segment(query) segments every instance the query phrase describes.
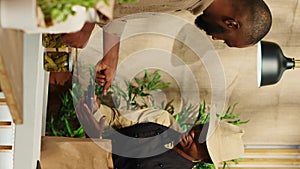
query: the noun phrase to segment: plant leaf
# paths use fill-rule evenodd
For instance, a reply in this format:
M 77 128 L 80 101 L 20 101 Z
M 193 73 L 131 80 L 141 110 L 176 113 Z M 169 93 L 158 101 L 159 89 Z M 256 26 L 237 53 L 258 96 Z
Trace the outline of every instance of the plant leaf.
M 65 118 L 64 117 L 65 126 L 70 137 L 73 137 L 74 135 L 69 123 L 67 119 Z

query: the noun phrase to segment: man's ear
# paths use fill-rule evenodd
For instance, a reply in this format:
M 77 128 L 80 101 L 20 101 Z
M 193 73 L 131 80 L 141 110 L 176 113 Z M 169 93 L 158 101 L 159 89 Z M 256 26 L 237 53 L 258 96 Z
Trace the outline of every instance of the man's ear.
M 231 18 L 227 18 L 229 19 L 224 20 L 224 22 L 228 29 L 234 29 L 235 30 L 240 28 L 240 23 L 236 20 Z

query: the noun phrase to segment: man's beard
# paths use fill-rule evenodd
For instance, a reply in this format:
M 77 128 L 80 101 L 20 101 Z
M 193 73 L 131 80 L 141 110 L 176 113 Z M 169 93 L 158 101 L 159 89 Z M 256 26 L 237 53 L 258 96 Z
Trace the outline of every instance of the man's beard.
M 212 24 L 207 22 L 203 20 L 204 15 L 202 15 L 204 14 L 200 15 L 195 19 L 195 23 L 197 27 L 203 30 L 209 35 L 218 34 L 223 33 L 227 31 L 226 29 L 216 24 Z

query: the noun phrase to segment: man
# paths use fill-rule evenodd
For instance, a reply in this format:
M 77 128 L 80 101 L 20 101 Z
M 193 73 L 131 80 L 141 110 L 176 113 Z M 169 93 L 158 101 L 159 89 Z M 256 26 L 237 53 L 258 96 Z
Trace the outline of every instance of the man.
M 85 102 L 85 98 L 83 98 L 76 107 L 76 112 L 80 121 L 88 135 L 93 138 L 98 138 L 101 136 L 104 129 L 104 122 L 107 122 L 111 126 L 117 128 L 117 132 L 113 131 L 108 138 L 112 139 L 113 149 L 113 156 L 114 168 L 123 169 L 133 169 L 137 168 L 152 169 L 161 168 L 184 169 L 191 169 L 198 161 L 208 162 L 212 162 L 217 166 L 219 162 L 240 157 L 243 152 L 243 145 L 241 138 L 243 131 L 238 127 L 224 122 L 220 122 L 210 135 L 207 136 L 207 128 L 202 125 L 196 125 L 188 133 L 181 133 L 161 124 L 154 123 L 157 119 L 147 122 L 140 118 L 141 122 L 135 123 L 129 123 L 125 120 L 129 120 L 123 117 L 115 110 L 106 110 L 110 111 L 109 113 L 96 111 L 98 113 L 102 113 L 106 116 L 101 117 L 92 113 Z M 95 102 L 93 109 L 104 106 Z M 123 127 L 117 126 L 122 123 L 126 125 Z M 94 118 L 94 116 L 98 116 L 99 121 Z M 207 138 L 203 141 L 200 141 L 204 138 Z
M 115 3 L 113 14 L 115 19 L 121 17 L 131 14 L 145 12 L 166 12 L 170 13 L 176 11 L 175 13 L 182 10 L 188 10 L 194 15 L 203 12 L 203 14 L 198 16 L 194 23 L 201 29 L 202 29 L 215 40 L 223 40 L 230 47 L 237 47 L 241 48 L 256 44 L 260 40 L 267 34 L 271 27 L 272 19 L 271 13 L 268 7 L 263 0 L 242 0 L 238 1 L 232 0 L 195 0 L 171 2 L 172 1 L 160 1 L 156 2 L 149 0 L 141 0 L 137 3 Z M 81 48 L 85 45 L 92 30 L 93 23 L 88 23 L 81 29 L 81 34 L 73 35 L 78 38 L 82 35 L 84 43 L 80 43 L 71 38 L 73 36 L 63 36 L 62 39 L 69 43 L 72 46 Z
M 194 14 L 204 13 L 196 18 L 195 23 L 199 28 L 203 30 L 215 40 L 222 40 L 230 47 L 236 47 L 240 48 L 250 46 L 255 44 L 265 36 L 269 31 L 271 27 L 272 19 L 271 13 L 268 7 L 263 0 L 242 0 L 238 1 L 232 0 L 205 0 L 173 1 L 163 1 L 141 0 L 137 3 L 116 3 L 113 12 L 116 18 L 135 13 L 146 12 L 162 12 L 175 13 L 182 10 L 187 10 Z M 106 95 L 108 89 L 111 84 L 117 67 L 119 48 L 119 43 L 120 39 L 119 35 L 113 35 L 105 32 L 104 29 L 103 39 L 104 57 L 96 66 L 97 75 L 96 82 L 104 87 L 104 95 Z M 86 23 L 80 32 L 73 33 L 62 35 L 62 40 L 69 45 L 75 47 L 83 48 L 90 37 L 94 23 Z
M 260 40 L 267 34 L 271 27 L 271 13 L 266 4 L 261 0 L 242 0 L 238 1 L 228 0 L 214 0 L 208 8 L 204 10 L 202 15 L 201 15 L 196 18 L 195 23 L 199 28 L 204 30 L 208 35 L 212 36 L 212 40 L 222 40 L 230 47 L 238 47 L 240 48 L 250 46 L 256 44 Z

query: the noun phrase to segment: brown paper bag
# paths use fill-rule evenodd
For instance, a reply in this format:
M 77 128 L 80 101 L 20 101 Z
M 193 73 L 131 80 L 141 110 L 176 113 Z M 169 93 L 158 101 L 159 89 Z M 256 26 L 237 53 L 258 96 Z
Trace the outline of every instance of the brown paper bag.
M 40 161 L 42 169 L 113 169 L 113 166 L 111 150 L 112 146 L 111 145 L 111 140 L 102 139 L 98 139 L 94 141 L 88 138 L 84 139 L 78 138 L 58 137 L 54 137 L 44 136 L 43 138 L 42 136 L 41 157 Z M 106 150 L 102 149 L 99 145 L 104 146 Z

